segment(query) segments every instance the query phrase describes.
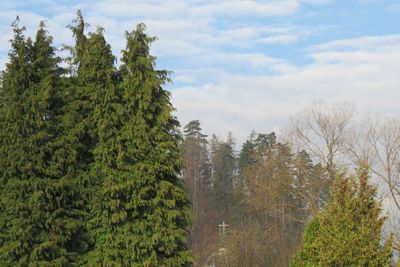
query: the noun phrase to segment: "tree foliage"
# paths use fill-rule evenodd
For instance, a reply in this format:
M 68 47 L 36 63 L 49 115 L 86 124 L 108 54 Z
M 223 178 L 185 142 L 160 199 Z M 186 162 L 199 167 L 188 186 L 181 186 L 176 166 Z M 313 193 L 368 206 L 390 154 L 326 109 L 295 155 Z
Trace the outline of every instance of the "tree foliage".
M 150 55 L 150 44 L 156 39 L 145 35 L 145 25 L 139 24 L 135 30 L 126 34 L 128 47 L 123 51 L 122 66 L 117 70 L 111 48 L 106 42 L 101 28 L 87 36 L 82 14 L 78 11 L 77 18 L 70 27 L 77 43 L 71 48 L 70 73 L 59 67 L 61 62 L 42 22 L 34 41 L 24 36 L 24 28 L 18 27 L 18 20 L 13 24 L 14 34 L 9 63 L 2 74 L 0 99 L 1 131 L 0 165 L 1 169 L 0 232 L 0 266 L 68 266 L 72 265 L 107 266 L 185 266 L 190 264 L 191 257 L 186 246 L 190 219 L 190 208 L 185 191 L 178 175 L 182 166 L 177 129 L 179 124 L 174 116 L 169 93 L 161 87 L 169 80 L 169 71 L 155 70 L 155 58 Z
M 304 236 L 304 246 L 292 262 L 292 266 L 392 266 L 392 240 L 390 239 L 384 243 L 381 242 L 381 233 L 383 224 L 385 219 L 382 215 L 382 209 L 381 204 L 376 201 L 376 187 L 369 185 L 369 175 L 367 166 L 361 166 L 356 177 L 347 178 L 343 177 L 338 177 L 331 193 L 332 197 L 324 209 L 312 220 L 307 225 Z
M 63 131 L 61 126 L 63 99 L 59 86 L 62 70 L 59 66 L 60 58 L 56 57 L 51 37 L 47 35 L 44 23 L 41 23 L 34 42 L 25 38 L 17 20 L 14 24 L 14 35 L 10 56 L 10 60 L 3 75 L 2 87 L 4 104 L 1 111 L 4 125 L 1 161 L 3 174 L 0 222 L 2 230 L 0 241 L 0 262 L 4 265 L 65 265 L 74 261 L 75 249 L 73 241 L 80 228 L 79 212 L 80 204 L 79 197 L 74 186 L 74 177 L 70 173 L 75 159 L 67 155 L 74 155 L 74 151 L 64 144 Z
M 178 136 L 174 133 L 179 122 L 170 114 L 173 110 L 168 92 L 162 89 L 162 85 L 168 81 L 168 72 L 155 70 L 155 58 L 149 54 L 150 45 L 155 39 L 144 34 L 145 27 L 140 23 L 134 31 L 126 33 L 127 45 L 123 53 L 121 71 L 122 80 L 120 87 L 123 106 L 122 122 L 117 125 L 115 132 L 108 132 L 105 123 L 113 123 L 109 118 L 100 121 L 99 130 L 100 145 L 95 150 L 96 165 L 94 173 L 101 179 L 99 191 L 97 195 L 99 205 L 95 206 L 96 217 L 93 219 L 95 243 L 89 261 L 92 265 L 165 266 L 183 266 L 189 264 L 191 259 L 186 247 L 189 218 L 189 207 L 185 192 L 177 175 L 182 165 L 178 143 Z M 110 117 L 118 117 L 112 111 Z M 107 103 L 111 112 L 111 104 Z

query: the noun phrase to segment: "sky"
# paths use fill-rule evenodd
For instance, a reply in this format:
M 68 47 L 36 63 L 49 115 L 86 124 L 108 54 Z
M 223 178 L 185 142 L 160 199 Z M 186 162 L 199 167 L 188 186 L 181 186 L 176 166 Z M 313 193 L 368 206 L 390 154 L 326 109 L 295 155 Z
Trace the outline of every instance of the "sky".
M 125 45 L 124 32 L 133 30 L 138 22 L 144 22 L 147 26 L 147 34 L 159 37 L 150 50 L 157 58 L 157 68 L 173 70 L 172 83 L 166 86 L 172 96 L 171 100 L 176 110 L 176 114 L 182 125 L 194 119 L 200 120 L 205 133 L 226 136 L 229 130 L 234 133 L 239 143 L 243 142 L 253 130 L 260 132 L 278 131 L 287 124 L 290 118 L 314 101 L 321 101 L 331 103 L 349 102 L 354 104 L 359 112 L 376 112 L 388 116 L 400 116 L 400 0 L 262 0 L 253 1 L 237 0 L 102 0 L 98 1 L 82 0 L 0 0 L 0 69 L 4 69 L 12 35 L 11 24 L 18 14 L 22 25 L 27 26 L 27 36 L 34 36 L 40 21 L 45 20 L 56 47 L 73 43 L 72 34 L 66 27 L 75 18 L 77 9 L 81 9 L 86 20 L 91 26 L 88 31 L 95 31 L 97 26 L 104 27 L 106 38 L 118 58 Z

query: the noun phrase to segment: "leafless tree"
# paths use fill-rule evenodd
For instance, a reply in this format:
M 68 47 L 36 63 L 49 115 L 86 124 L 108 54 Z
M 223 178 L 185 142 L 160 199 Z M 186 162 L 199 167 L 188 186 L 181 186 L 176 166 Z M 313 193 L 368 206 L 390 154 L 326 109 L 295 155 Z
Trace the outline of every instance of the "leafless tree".
M 400 228 L 399 224 L 400 212 L 400 119 L 384 117 L 377 115 L 368 115 L 361 121 L 354 132 L 352 138 L 348 140 L 347 147 L 349 157 L 354 164 L 364 161 L 368 162 L 372 173 L 375 177 L 384 182 L 380 187 L 382 195 L 382 200 L 386 209 L 390 214 L 387 227 L 391 233 L 395 233 L 398 248 L 400 244 Z
M 331 179 L 335 174 L 335 165 L 340 161 L 339 156 L 343 154 L 345 146 L 350 135 L 354 113 L 354 109 L 352 105 L 346 103 L 334 104 L 330 105 L 318 102 L 314 102 L 291 120 L 289 126 L 286 130 L 286 138 L 289 142 L 300 150 L 305 149 L 316 160 L 324 164 Z
M 347 146 L 350 157 L 353 159 L 354 163 L 358 163 L 360 161 L 365 161 L 369 163 L 372 173 L 381 179 L 386 183 L 388 191 L 396 207 L 400 211 L 400 132 L 400 119 L 396 118 L 386 118 L 376 115 L 370 115 L 363 120 L 359 127 L 357 127 L 358 131 L 354 134 L 353 138 L 348 140 Z

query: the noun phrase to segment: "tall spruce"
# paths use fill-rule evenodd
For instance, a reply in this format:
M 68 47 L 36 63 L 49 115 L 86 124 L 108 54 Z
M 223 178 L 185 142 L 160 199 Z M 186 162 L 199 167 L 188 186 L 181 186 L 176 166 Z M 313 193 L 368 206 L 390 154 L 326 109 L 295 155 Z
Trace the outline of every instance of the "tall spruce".
M 92 252 L 91 264 L 110 266 L 114 265 L 131 266 L 185 266 L 190 264 L 191 258 L 186 247 L 186 243 L 188 235 L 189 207 L 186 194 L 178 177 L 178 173 L 182 165 L 178 143 L 179 138 L 176 132 L 179 125 L 177 121 L 171 114 L 173 108 L 169 100 L 169 93 L 163 89 L 162 85 L 169 80 L 167 71 L 159 71 L 155 69 L 155 58 L 149 54 L 150 45 L 155 39 L 144 34 L 145 26 L 140 23 L 134 31 L 126 33 L 127 41 L 127 46 L 122 58 L 121 74 L 123 78 L 121 86 L 124 106 L 124 117 L 122 126 L 115 143 L 116 149 L 115 165 L 107 171 L 107 176 L 104 181 L 101 190 L 103 210 L 97 216 L 98 226 L 95 246 Z
M 3 134 L 3 153 L 1 158 L 3 173 L 0 223 L 1 227 L 0 248 L 0 262 L 2 266 L 53 265 L 67 265 L 73 261 L 75 247 L 73 241 L 74 237 L 79 230 L 78 205 L 79 201 L 73 185 L 74 179 L 69 175 L 72 151 L 62 143 L 60 124 L 63 100 L 59 92 L 59 80 L 62 72 L 59 66 L 60 59 L 55 56 L 55 50 L 52 44 L 52 38 L 48 36 L 43 22 L 41 23 L 34 42 L 24 38 L 23 29 L 19 27 L 17 21 L 14 24 L 14 37 L 10 54 L 10 60 L 4 73 L 2 86 L 3 94 L 2 120 L 6 130 Z
M 332 199 L 327 204 L 324 210 L 317 215 L 314 219 L 309 222 L 305 229 L 304 238 L 304 244 L 302 249 L 293 260 L 292 266 L 392 266 L 392 239 L 382 243 L 382 229 L 385 219 L 382 215 L 382 209 L 381 204 L 376 201 L 376 187 L 369 185 L 369 177 L 368 168 L 362 165 L 359 170 L 357 177 L 352 177 L 348 179 L 343 177 L 338 178 L 332 189 L 331 195 Z

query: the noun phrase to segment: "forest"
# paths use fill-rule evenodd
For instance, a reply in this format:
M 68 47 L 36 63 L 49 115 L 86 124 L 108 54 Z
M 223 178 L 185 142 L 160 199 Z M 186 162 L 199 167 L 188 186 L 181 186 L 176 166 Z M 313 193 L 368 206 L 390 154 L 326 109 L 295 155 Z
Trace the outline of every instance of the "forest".
M 216 267 L 279 266 L 399 266 L 400 236 L 400 119 L 374 114 L 358 114 L 351 104 L 314 102 L 293 117 L 281 131 L 261 133 L 252 131 L 244 143 L 237 143 L 234 133 L 229 132 L 226 137 L 205 135 L 198 117 L 182 126 L 175 116 L 170 94 L 164 87 L 172 81 L 171 71 L 157 69 L 155 57 L 150 53 L 151 45 L 157 38 L 146 34 L 146 25 L 139 24 L 125 35 L 126 45 L 118 62 L 104 36 L 104 29 L 98 26 L 94 32 L 87 33 L 88 25 L 79 11 L 69 27 L 76 42 L 74 46 L 63 46 L 68 57 L 60 57 L 44 22 L 40 22 L 34 38 L 27 37 L 18 17 L 12 24 L 14 35 L 11 41 L 8 62 L 0 77 L 0 266 L 212 266 Z

